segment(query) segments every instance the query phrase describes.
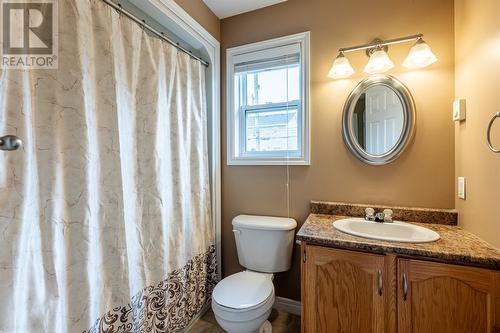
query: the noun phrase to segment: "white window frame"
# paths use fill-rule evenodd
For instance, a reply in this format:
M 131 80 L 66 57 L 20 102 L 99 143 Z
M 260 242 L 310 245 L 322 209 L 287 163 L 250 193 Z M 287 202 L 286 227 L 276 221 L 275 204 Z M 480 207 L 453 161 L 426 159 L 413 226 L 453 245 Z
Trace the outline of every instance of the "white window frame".
M 309 46 L 310 32 L 305 32 L 296 34 L 241 46 L 226 49 L 226 116 L 227 138 L 227 165 L 310 165 L 310 132 L 309 109 Z M 244 133 L 246 129 L 244 115 L 248 111 L 252 108 L 245 105 L 244 109 L 235 110 L 234 81 L 234 59 L 237 55 L 241 60 L 241 56 L 250 53 L 258 52 L 262 54 L 263 59 L 272 57 L 274 48 L 290 45 L 297 43 L 300 45 L 301 81 L 301 101 L 292 101 L 287 104 L 290 106 L 298 106 L 300 113 L 298 121 L 299 130 L 298 137 L 301 154 L 295 154 L 288 152 L 266 152 L 244 153 Z

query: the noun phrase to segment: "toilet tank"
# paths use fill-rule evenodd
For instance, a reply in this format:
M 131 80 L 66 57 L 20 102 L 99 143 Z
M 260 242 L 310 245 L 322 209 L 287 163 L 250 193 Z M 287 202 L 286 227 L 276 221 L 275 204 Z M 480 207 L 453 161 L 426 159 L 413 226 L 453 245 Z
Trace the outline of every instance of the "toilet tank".
M 239 263 L 246 268 L 253 271 L 273 273 L 287 271 L 291 265 L 291 259 L 294 240 L 294 232 L 297 225 L 296 220 L 289 218 L 264 216 L 240 215 L 234 218 L 232 222 L 237 249 Z

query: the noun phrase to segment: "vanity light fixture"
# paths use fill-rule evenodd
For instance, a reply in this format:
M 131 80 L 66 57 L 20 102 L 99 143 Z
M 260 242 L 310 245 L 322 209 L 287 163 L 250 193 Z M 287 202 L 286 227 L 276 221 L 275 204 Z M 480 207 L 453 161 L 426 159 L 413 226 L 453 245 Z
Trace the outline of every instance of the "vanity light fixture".
M 412 48 L 411 48 L 409 53 L 403 63 L 403 66 L 410 69 L 422 68 L 427 66 L 437 61 L 437 57 L 433 53 L 429 45 L 420 37 Z
M 336 58 L 328 74 L 329 77 L 334 79 L 345 78 L 346 78 L 354 74 L 354 70 L 351 65 L 348 59 L 345 57 L 343 52 L 341 51 Z
M 390 59 L 386 51 L 379 47 L 371 53 L 369 60 L 367 64 L 364 69 L 364 72 L 371 74 L 383 73 L 390 69 L 394 67 L 394 63 Z
M 412 41 L 416 41 L 415 45 L 411 48 L 409 53 L 403 63 L 404 67 L 411 69 L 423 68 L 437 61 L 437 57 L 432 52 L 430 47 L 423 39 L 423 33 L 409 36 L 387 40 L 376 39 L 371 43 L 339 49 L 339 53 L 334 62 L 328 74 L 329 77 L 335 79 L 346 78 L 354 74 L 354 70 L 345 56 L 344 53 L 352 52 L 361 50 L 365 50 L 370 59 L 364 69 L 365 72 L 370 74 L 383 73 L 395 66 L 387 54 L 388 49 L 388 45 L 402 43 Z

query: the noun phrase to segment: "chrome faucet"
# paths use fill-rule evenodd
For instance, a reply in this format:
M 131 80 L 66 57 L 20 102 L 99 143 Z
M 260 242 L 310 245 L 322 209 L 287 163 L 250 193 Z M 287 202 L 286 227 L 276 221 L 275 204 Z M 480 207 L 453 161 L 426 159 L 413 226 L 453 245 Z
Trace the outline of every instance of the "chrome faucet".
M 390 209 L 384 209 L 383 212 L 379 212 L 375 213 L 375 210 L 372 208 L 366 208 L 365 211 L 365 220 L 369 221 L 373 221 L 381 223 L 392 223 L 393 221 L 392 217 L 393 213 L 394 212 Z

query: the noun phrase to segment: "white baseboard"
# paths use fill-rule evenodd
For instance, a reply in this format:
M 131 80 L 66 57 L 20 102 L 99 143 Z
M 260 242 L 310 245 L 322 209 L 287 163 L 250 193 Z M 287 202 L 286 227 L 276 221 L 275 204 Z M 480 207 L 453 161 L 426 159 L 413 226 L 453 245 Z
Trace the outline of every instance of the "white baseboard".
M 280 297 L 276 297 L 275 302 L 273 307 L 277 310 L 289 313 L 296 315 L 301 315 L 301 302 L 287 298 Z

